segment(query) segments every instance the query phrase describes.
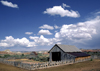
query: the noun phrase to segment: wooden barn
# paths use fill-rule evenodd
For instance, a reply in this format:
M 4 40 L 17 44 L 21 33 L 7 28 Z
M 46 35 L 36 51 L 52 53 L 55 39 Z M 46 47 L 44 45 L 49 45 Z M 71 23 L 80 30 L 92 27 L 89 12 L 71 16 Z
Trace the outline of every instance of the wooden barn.
M 49 57 L 50 59 L 48 60 L 53 61 L 63 61 L 72 60 L 70 59 L 74 60 L 78 60 L 83 59 L 90 58 L 90 55 L 87 54 L 82 52 L 81 50 L 74 46 L 70 45 L 69 45 L 55 44 L 51 49 L 49 52 Z

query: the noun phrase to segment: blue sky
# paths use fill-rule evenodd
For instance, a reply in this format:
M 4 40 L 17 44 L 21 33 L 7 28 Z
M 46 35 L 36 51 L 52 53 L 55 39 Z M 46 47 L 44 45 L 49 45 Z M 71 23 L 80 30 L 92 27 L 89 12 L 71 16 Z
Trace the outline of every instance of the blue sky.
M 99 30 L 100 22 L 100 0 L 59 0 L 0 0 L 0 50 L 11 49 L 9 50 L 16 51 L 25 51 L 44 50 L 48 50 L 52 48 L 54 44 L 59 44 L 74 45 L 79 48 L 88 49 L 100 49 L 100 28 Z

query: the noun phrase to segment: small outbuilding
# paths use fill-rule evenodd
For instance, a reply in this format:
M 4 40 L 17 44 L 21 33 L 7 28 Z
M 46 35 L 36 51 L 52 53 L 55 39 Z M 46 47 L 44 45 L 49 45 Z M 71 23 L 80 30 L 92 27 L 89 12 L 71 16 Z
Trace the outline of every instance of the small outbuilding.
M 29 58 L 30 59 L 37 57 L 38 54 L 34 51 L 30 53 Z
M 90 58 L 90 55 L 87 54 L 82 52 L 81 50 L 74 46 L 70 45 L 69 45 L 55 44 L 51 49 L 49 52 L 49 60 L 52 61 L 61 61 L 74 60 L 78 60 L 83 59 Z

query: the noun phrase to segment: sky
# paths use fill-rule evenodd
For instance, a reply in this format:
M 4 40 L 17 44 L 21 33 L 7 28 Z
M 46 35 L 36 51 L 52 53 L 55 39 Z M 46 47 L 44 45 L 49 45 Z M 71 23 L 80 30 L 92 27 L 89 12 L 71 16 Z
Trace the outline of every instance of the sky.
M 100 23 L 100 0 L 0 0 L 0 50 L 2 51 L 8 49 L 9 49 L 12 51 L 32 51 L 45 50 L 49 50 L 56 44 L 73 45 L 79 48 L 86 49 L 100 49 L 100 27 L 99 29 Z

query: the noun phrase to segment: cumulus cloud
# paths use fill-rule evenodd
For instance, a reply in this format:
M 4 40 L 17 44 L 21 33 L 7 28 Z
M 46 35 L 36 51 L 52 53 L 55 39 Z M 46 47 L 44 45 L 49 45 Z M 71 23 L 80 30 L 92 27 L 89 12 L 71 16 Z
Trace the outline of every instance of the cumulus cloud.
M 19 46 L 30 47 L 45 46 L 51 46 L 57 43 L 60 44 L 65 44 L 79 46 L 81 44 L 83 46 L 88 47 L 86 46 L 91 46 L 93 43 L 93 47 L 94 45 L 96 48 L 97 44 L 96 43 L 96 47 L 95 44 L 93 42 L 97 41 L 96 40 L 100 41 L 99 39 L 100 31 L 99 33 L 100 29 L 99 27 L 100 25 L 100 16 L 98 16 L 96 17 L 91 19 L 83 22 L 79 22 L 75 24 L 71 24 L 67 25 L 68 24 L 61 25 L 63 26 L 59 29 L 61 30 L 55 33 L 55 37 L 51 38 L 47 38 L 42 35 L 39 36 L 41 37 L 35 36 L 30 36 L 29 38 L 34 41 L 28 41 L 30 40 L 24 37 L 20 39 L 18 38 L 16 38 L 16 39 L 11 36 L 6 36 L 5 39 L 0 41 L 0 47 L 10 47 Z M 42 31 L 43 33 L 41 34 L 45 34 L 45 32 L 43 31 L 49 32 L 50 35 L 50 33 L 49 30 L 43 30 Z M 97 35 L 99 36 L 94 36 Z M 86 44 L 89 43 L 91 44 Z M 47 36 L 47 33 L 46 34 Z M 88 41 L 90 42 L 87 42 Z
M 52 35 L 52 32 L 51 34 L 49 30 L 43 30 L 43 29 L 39 31 L 38 34 L 41 35 Z
M 10 45 L 6 43 L 0 43 L 0 46 L 3 47 L 10 47 Z
M 18 8 L 18 5 L 16 4 L 11 3 L 13 2 L 4 1 L 2 0 L 1 3 L 6 6 L 14 8 Z
M 97 16 L 96 17 L 83 22 L 79 22 L 75 24 L 63 24 L 61 28 L 60 26 L 60 31 L 53 30 L 57 32 L 55 32 L 55 37 L 49 38 L 44 37 L 43 35 L 51 35 L 52 33 L 51 34 L 49 30 L 43 30 L 43 29 L 38 32 L 38 34 L 41 34 L 37 36 L 32 36 L 28 37 L 30 38 L 30 40 L 24 37 L 20 39 L 18 38 L 16 38 L 16 39 L 11 36 L 6 36 L 5 39 L 0 41 L 0 47 L 13 47 L 18 46 L 31 47 L 46 46 L 50 46 L 50 47 L 57 43 L 58 44 L 62 44 L 73 45 L 78 46 L 82 48 L 83 47 L 99 47 L 100 49 L 100 43 L 99 45 L 100 39 L 100 27 L 99 29 L 100 23 L 100 17 L 99 15 Z M 56 28 L 58 27 L 56 24 L 56 27 L 54 26 Z M 41 47 L 40 49 L 42 49 Z
M 47 45 L 48 42 L 49 44 L 49 40 L 42 35 L 39 37 L 34 37 L 30 36 L 29 38 L 33 40 L 35 40 L 33 41 L 37 44 L 43 45 Z
M 33 32 L 25 32 L 25 34 L 29 35 L 33 34 Z
M 45 45 L 50 46 L 48 45 L 53 45 L 58 42 L 62 40 L 54 38 L 46 38 L 42 35 L 39 36 L 41 37 L 33 36 L 28 37 L 32 40 L 34 40 L 34 42 L 38 45 Z
M 27 38 L 24 37 L 20 39 L 19 38 L 15 39 L 11 36 L 7 36 L 6 35 L 5 40 L 1 40 L 0 45 L 2 47 L 8 47 L 19 46 L 32 47 L 36 46 L 34 42 L 30 42 Z
M 64 4 L 63 7 L 61 6 L 53 6 L 53 8 L 47 8 L 46 11 L 42 12 L 45 14 L 49 14 L 53 16 L 56 15 L 60 15 L 62 17 L 66 17 L 64 16 L 76 18 L 81 16 L 80 15 L 78 12 L 79 11 L 75 11 L 62 8 L 66 6 L 68 5 Z
M 63 3 L 62 5 L 64 9 L 66 7 L 70 7 L 70 6 Z
M 60 27 L 56 25 L 54 25 L 55 29 L 59 29 Z
M 45 25 L 38 27 L 42 29 L 46 29 L 53 30 L 54 28 L 54 27 L 46 24 Z
M 60 39 L 58 38 L 62 39 L 61 38 L 65 40 L 66 38 L 66 40 L 70 40 L 76 42 L 78 42 L 86 40 L 92 40 L 92 35 L 98 34 L 97 33 L 97 26 L 100 26 L 99 22 L 100 24 L 100 16 L 98 16 L 95 18 L 84 22 L 80 22 L 76 24 L 68 24 L 70 25 L 64 24 L 61 28 L 59 33 L 58 31 L 55 35 L 55 39 L 56 38 Z
M 33 36 L 28 37 L 32 40 L 34 41 L 29 41 L 28 39 L 24 37 L 20 39 L 18 38 L 16 38 L 16 39 L 11 36 L 6 36 L 5 39 L 0 41 L 0 47 L 17 47 L 15 46 L 22 47 L 31 47 L 44 46 L 44 45 L 48 46 L 53 45 L 61 40 L 54 38 L 46 38 L 42 35 L 39 36 L 41 37 Z

